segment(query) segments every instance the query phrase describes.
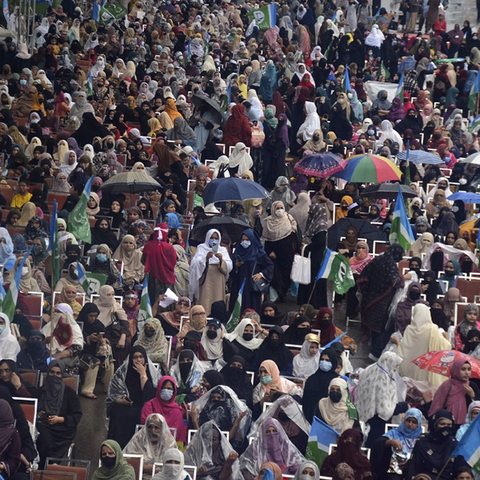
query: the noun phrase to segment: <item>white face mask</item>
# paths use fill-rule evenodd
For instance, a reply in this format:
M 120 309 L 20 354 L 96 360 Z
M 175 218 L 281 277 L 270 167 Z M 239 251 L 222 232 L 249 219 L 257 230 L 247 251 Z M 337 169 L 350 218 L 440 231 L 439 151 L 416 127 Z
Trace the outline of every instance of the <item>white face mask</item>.
M 467 183 L 467 179 L 464 178 L 460 178 L 459 180 L 459 184 L 461 185 L 465 185 Z
M 28 267 L 23 267 L 22 270 L 22 276 L 24 276 L 28 274 L 29 272 L 29 271 Z
M 163 473 L 164 473 L 166 477 L 171 477 L 175 478 L 180 473 L 181 465 L 177 464 L 165 464 L 163 467 Z
M 279 209 L 275 211 L 276 216 L 278 217 L 282 217 L 284 215 L 285 211 L 284 209 Z

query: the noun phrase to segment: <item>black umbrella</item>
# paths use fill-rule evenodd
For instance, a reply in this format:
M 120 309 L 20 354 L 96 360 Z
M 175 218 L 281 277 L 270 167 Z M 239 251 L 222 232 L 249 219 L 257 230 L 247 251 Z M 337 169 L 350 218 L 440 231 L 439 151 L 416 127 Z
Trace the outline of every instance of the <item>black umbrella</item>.
M 208 104 L 209 109 L 215 117 L 216 123 L 223 127 L 226 120 L 225 116 L 218 103 L 213 100 L 198 90 L 191 98 L 193 104 L 197 107 L 202 103 Z
M 349 217 L 341 219 L 329 228 L 327 232 L 327 247 L 335 251 L 339 242 L 341 237 L 345 237 L 345 233 L 347 228 L 352 225 L 358 230 L 358 238 L 366 239 L 371 253 L 373 250 L 373 243 L 375 240 L 380 241 L 388 241 L 387 235 L 383 231 L 366 221 L 361 219 L 347 218 Z
M 231 242 L 238 242 L 242 233 L 246 229 L 251 227 L 243 221 L 229 216 L 223 216 L 219 217 L 215 216 L 202 221 L 193 228 L 190 236 L 191 240 L 198 241 L 202 243 L 205 241 L 206 233 L 211 229 L 215 229 L 219 230 L 222 236 L 226 236 L 225 241 L 228 237 Z
M 130 171 L 128 172 L 123 172 L 115 175 L 108 179 L 100 188 L 101 191 L 106 191 L 113 194 L 120 193 L 128 193 L 132 194 L 158 190 L 163 191 L 164 190 L 163 186 L 146 173 L 141 171 Z
M 413 198 L 419 196 L 410 186 L 397 184 L 395 183 L 384 182 L 379 184 L 371 185 L 365 188 L 359 195 L 363 197 L 392 199 L 396 199 L 398 194 L 398 187 L 400 186 L 402 193 L 404 198 Z

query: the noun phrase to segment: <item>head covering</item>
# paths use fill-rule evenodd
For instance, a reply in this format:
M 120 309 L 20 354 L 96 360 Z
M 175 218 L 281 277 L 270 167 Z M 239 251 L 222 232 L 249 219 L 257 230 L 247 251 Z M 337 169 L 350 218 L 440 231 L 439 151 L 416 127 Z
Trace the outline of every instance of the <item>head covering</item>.
M 285 211 L 285 205 L 280 201 L 276 201 L 272 203 L 271 210 L 271 214 L 264 220 L 262 237 L 264 240 L 273 242 L 281 240 L 287 237 L 292 233 L 296 231 L 296 220 L 286 212 L 280 217 L 276 215 L 276 210 L 280 205 Z
M 164 451 L 163 458 L 163 466 L 161 472 L 155 475 L 155 480 L 184 480 L 189 475 L 184 470 L 184 464 L 185 464 L 183 451 L 181 451 L 175 446 L 174 448 L 170 448 Z M 173 463 L 169 462 L 173 461 Z
M 135 478 L 135 472 L 132 466 L 131 466 L 124 460 L 122 450 L 119 444 L 113 440 L 106 440 L 101 444 L 100 452 L 101 454 L 102 447 L 105 446 L 112 450 L 115 454 L 116 459 L 115 464 L 112 468 L 109 468 L 102 466 L 97 469 L 92 476 L 92 480 L 104 480 L 127 479 Z
M 307 378 L 316 372 L 319 366 L 321 352 L 319 349 L 314 356 L 311 355 L 309 350 L 312 343 L 320 345 L 320 339 L 317 335 L 310 333 L 305 337 L 305 341 L 303 343 L 299 354 L 295 356 L 293 361 L 294 367 L 294 375 L 298 376 L 300 374 Z
M 145 321 L 144 327 L 139 336 L 135 344 L 144 347 L 150 360 L 155 363 L 159 363 L 163 365 L 167 365 L 168 347 L 168 343 L 163 329 L 159 320 L 155 318 L 150 318 Z M 145 328 L 147 326 L 154 329 L 155 333 L 153 337 L 147 337 L 145 333 Z
M 402 421 L 398 427 L 390 430 L 382 436 L 392 439 L 400 441 L 402 445 L 402 453 L 408 458 L 411 454 L 416 441 L 422 433 L 422 412 L 416 408 L 410 408 L 405 414 Z M 417 421 L 417 429 L 411 429 L 406 426 L 405 421 L 410 418 L 415 418 Z
M 115 300 L 114 296 L 109 296 L 114 290 L 112 286 L 108 285 L 105 285 L 100 288 L 99 293 L 99 298 L 94 302 L 97 306 L 100 311 L 98 318 L 107 328 L 112 322 L 112 316 L 116 316 L 118 320 L 127 320 L 125 312 Z
M 64 397 L 65 385 L 62 378 L 65 374 L 65 363 L 61 360 L 54 360 L 49 365 L 39 404 L 39 411 L 43 411 L 48 415 L 58 415 L 62 406 Z M 55 367 L 59 367 L 62 373 L 62 377 L 58 377 L 57 375 L 50 375 L 50 371 Z

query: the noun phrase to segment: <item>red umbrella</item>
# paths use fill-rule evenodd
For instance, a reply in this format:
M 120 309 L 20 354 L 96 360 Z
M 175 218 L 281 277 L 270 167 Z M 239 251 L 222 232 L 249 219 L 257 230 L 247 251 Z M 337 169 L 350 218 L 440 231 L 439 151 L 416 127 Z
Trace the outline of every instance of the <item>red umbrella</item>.
M 439 351 L 430 351 L 411 361 L 420 368 L 443 376 L 450 376 L 450 368 L 453 362 L 458 358 L 463 358 L 465 361 L 470 363 L 472 371 L 472 377 L 480 379 L 480 365 L 478 361 L 469 355 L 457 351 L 449 350 L 443 350 Z

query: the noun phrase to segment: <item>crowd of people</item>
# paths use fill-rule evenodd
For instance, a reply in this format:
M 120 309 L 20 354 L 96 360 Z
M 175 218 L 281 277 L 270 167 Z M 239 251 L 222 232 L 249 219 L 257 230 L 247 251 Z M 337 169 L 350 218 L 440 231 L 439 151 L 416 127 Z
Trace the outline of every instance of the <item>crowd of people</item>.
M 456 191 L 474 195 L 480 183 L 478 128 L 480 40 L 469 22 L 446 26 L 446 0 L 402 1 L 396 14 L 366 0 L 289 1 L 270 5 L 143 0 L 78 4 L 64 0 L 27 20 L 18 7 L 5 16 L 8 31 L 0 46 L 0 264 L 3 289 L 19 289 L 14 315 L 0 314 L 0 475 L 6 480 L 25 480 L 33 468 L 43 469 L 50 457 L 66 457 L 81 425 L 81 401 L 104 401 L 108 435 L 102 444 L 93 480 L 134 480 L 136 474 L 124 455 L 142 454 L 144 478 L 183 480 L 281 480 L 286 474 L 297 480 L 414 480 L 472 480 L 478 477 L 462 455 L 451 456 L 480 410 L 480 384 L 476 378 L 480 356 L 480 311 L 465 283 L 474 282 L 479 266 L 476 252 L 479 217 L 472 202 L 449 199 Z M 400 168 L 400 179 L 417 193 L 405 202 L 413 237 L 408 249 L 388 243 L 395 205 L 391 198 L 363 193 L 368 184 L 302 174 L 291 167 L 307 155 L 318 170 L 325 151 L 347 159 L 353 155 L 378 154 Z M 205 202 L 211 181 L 228 178 L 260 184 L 269 196 L 238 201 Z M 355 283 L 346 293 L 337 292 L 333 281 L 317 277 L 327 247 L 347 258 Z M 315 417 L 338 433 L 335 443 L 322 461 L 313 455 L 308 440 Z M 369 344 L 371 364 L 364 369 L 351 366 L 358 348 L 351 332 L 343 332 L 333 321 L 342 314 L 363 326 L 357 339 Z M 152 187 L 136 194 L 106 189 L 120 172 L 150 176 Z M 80 234 L 72 214 L 85 192 L 90 192 L 83 219 L 90 224 L 89 242 Z M 442 350 L 442 375 L 417 366 L 416 357 Z M 297 254 L 310 259 L 310 283 L 290 280 Z M 38 415 L 32 427 L 15 397 L 38 398 Z M 396 158 L 404 151 L 434 153 L 436 162 L 414 163 Z M 30 296 L 42 293 L 41 315 L 33 315 Z M 84 286 L 83 274 L 100 282 L 96 296 Z M 31 385 L 22 375 L 26 371 L 40 371 L 43 381 Z M 51 226 L 54 200 L 58 203 L 57 223 Z M 78 394 L 64 379 L 78 378 Z M 285 312 L 293 296 L 299 308 Z M 152 308 L 144 318 L 145 293 Z M 381 253 L 374 248 L 374 239 L 385 246 Z M 59 267 L 52 243 L 58 243 Z M 3 296 L 3 312 L 11 297 Z

